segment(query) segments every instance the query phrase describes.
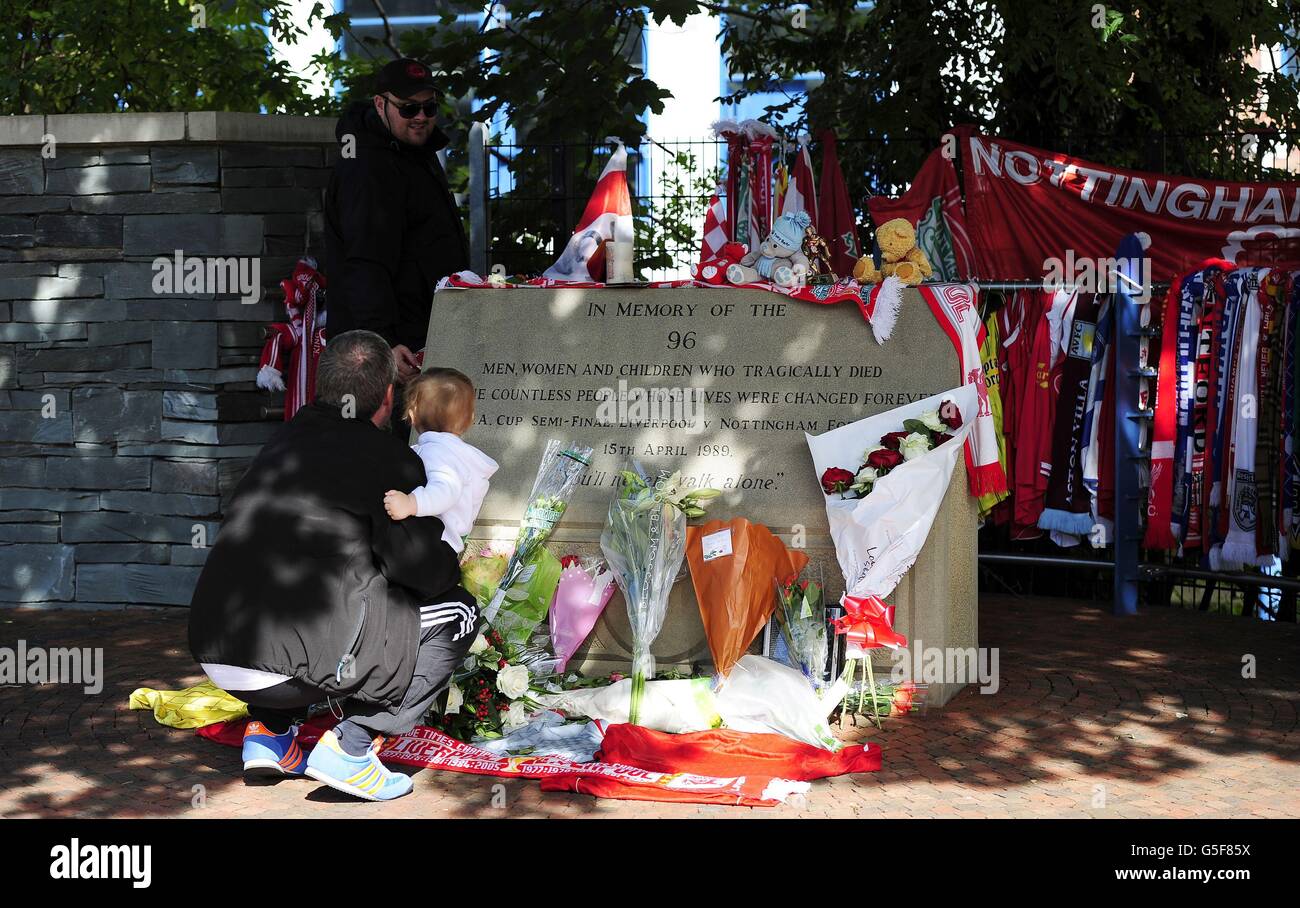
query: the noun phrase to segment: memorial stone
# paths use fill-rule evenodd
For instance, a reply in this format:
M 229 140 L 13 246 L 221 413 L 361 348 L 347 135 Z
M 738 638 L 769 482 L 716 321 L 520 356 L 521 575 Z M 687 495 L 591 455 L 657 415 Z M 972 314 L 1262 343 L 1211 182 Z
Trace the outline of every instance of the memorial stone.
M 551 541 L 556 554 L 599 554 L 599 538 L 621 465 L 635 458 L 650 472 L 681 470 L 686 484 L 722 490 L 709 507 L 709 518 L 743 517 L 765 524 L 789 545 L 805 547 L 811 559 L 808 576 L 825 578 L 829 603 L 837 601 L 844 586 L 828 530 L 823 497 L 804 438 L 957 386 L 960 377 L 953 347 L 916 290 L 907 291 L 892 339 L 879 345 L 855 305 L 818 306 L 760 290 L 688 288 L 516 289 L 448 289 L 435 294 L 424 364 L 455 367 L 470 376 L 477 388 L 477 413 L 466 438 L 500 463 L 471 538 L 508 545 L 516 532 L 545 442 L 552 437 L 591 445 L 592 461 Z M 976 581 L 976 510 L 960 461 L 921 557 L 888 600 L 897 606 L 896 628 L 924 649 L 977 646 Z M 710 659 L 688 571 L 684 565 L 653 651 L 660 669 L 708 670 Z M 626 607 L 617 593 L 591 636 L 569 664 L 589 674 L 627 669 L 631 644 Z M 930 685 L 929 704 L 945 703 L 962 685 L 945 683 Z M 891 662 L 882 650 L 874 660 L 886 672 Z

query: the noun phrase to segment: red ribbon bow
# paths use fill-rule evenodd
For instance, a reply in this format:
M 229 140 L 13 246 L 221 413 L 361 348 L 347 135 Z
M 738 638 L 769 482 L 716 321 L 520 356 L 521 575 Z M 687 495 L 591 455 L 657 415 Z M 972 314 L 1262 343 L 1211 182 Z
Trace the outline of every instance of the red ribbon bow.
M 836 634 L 846 634 L 848 641 L 862 649 L 881 647 L 906 647 L 907 638 L 892 629 L 895 611 L 894 606 L 886 606 L 880 598 L 875 596 L 854 597 L 845 595 L 842 602 L 845 614 L 833 622 Z

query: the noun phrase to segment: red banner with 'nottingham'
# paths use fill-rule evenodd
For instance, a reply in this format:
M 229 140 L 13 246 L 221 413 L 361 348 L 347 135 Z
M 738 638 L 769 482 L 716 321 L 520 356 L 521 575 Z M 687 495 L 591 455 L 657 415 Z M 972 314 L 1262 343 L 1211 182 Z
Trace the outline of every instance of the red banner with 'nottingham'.
M 986 279 L 1038 278 L 1051 270 L 1050 260 L 1070 261 L 1111 257 L 1125 234 L 1143 231 L 1151 237 L 1152 278 L 1166 280 L 1193 268 L 1208 257 L 1220 257 L 1241 265 L 1295 261 L 1300 245 L 1300 183 L 1258 183 L 1216 182 L 1114 168 L 1001 139 L 978 135 L 966 128 L 954 131 L 959 138 L 966 206 L 966 228 L 975 248 L 975 274 Z

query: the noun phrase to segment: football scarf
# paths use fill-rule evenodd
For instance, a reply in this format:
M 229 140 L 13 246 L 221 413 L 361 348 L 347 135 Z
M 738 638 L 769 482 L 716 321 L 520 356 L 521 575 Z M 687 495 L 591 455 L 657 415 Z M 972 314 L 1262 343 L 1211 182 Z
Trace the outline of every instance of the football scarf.
M 1204 292 L 1203 274 L 1196 272 L 1180 282 L 1180 295 L 1177 361 L 1178 371 L 1176 388 L 1177 396 L 1177 419 L 1175 443 L 1173 496 L 1170 519 L 1172 526 L 1172 534 L 1180 547 L 1183 543 L 1187 522 L 1190 497 L 1191 447 L 1191 422 L 1196 380 L 1196 351 Z
M 1271 272 L 1260 287 L 1261 323 L 1258 373 L 1259 419 L 1256 429 L 1256 488 L 1258 504 L 1255 537 L 1257 555 L 1261 558 L 1275 554 L 1278 550 L 1278 512 L 1279 490 L 1278 473 L 1282 432 L 1280 422 L 1281 370 L 1280 366 L 1285 310 L 1285 273 Z M 1263 563 L 1268 563 L 1272 558 L 1265 558 Z
M 1151 549 L 1174 549 L 1177 545 L 1171 518 L 1173 501 L 1175 438 L 1179 412 L 1177 388 L 1179 375 L 1177 361 L 1185 349 L 1180 334 L 1182 323 L 1182 296 L 1179 279 L 1175 278 L 1168 291 L 1163 304 L 1162 342 L 1157 385 L 1151 449 L 1151 481 L 1147 524 L 1143 545 Z
M 1232 430 L 1232 450 L 1226 463 L 1225 486 L 1221 500 L 1228 527 L 1220 552 L 1220 565 L 1231 566 L 1255 565 L 1257 558 L 1255 532 L 1258 515 L 1258 502 L 1255 475 L 1257 428 L 1259 420 L 1258 381 L 1258 356 L 1264 315 L 1257 274 L 1247 270 L 1240 282 L 1244 311 L 1236 341 L 1238 352 L 1234 371 L 1235 386 L 1230 417 Z
M 1045 504 L 1046 477 L 1042 467 L 1050 458 L 1054 405 L 1054 395 L 1052 386 L 1050 325 L 1045 313 L 1045 303 L 1052 298 L 1044 294 L 1028 303 L 1027 308 L 1039 307 L 1040 312 L 1034 320 L 1032 341 L 1026 352 L 1023 389 L 1021 393 L 1017 428 L 1012 538 L 1019 541 L 1035 539 L 1042 535 L 1036 524 Z
M 1288 511 L 1284 526 L 1292 549 L 1300 548 L 1300 445 L 1297 445 L 1296 434 L 1300 432 L 1300 354 L 1296 351 L 1300 342 L 1300 279 L 1300 272 L 1292 273 L 1291 302 L 1287 312 L 1287 323 L 1290 333 L 1287 337 L 1287 380 L 1284 407 L 1288 418 L 1287 429 L 1287 451 L 1283 487 L 1286 498 L 1284 505 Z
M 1003 424 L 1003 406 L 1001 396 L 1001 372 L 999 360 L 1000 344 L 999 340 L 998 319 L 991 314 L 984 320 L 985 335 L 980 347 L 980 353 L 989 405 L 991 411 L 998 451 L 999 463 L 1005 476 L 1007 469 L 1006 445 Z M 985 517 L 1002 501 L 1008 497 L 1009 491 L 1004 488 L 1002 491 L 985 493 L 979 497 L 978 505 L 981 518 Z
M 989 402 L 980 353 L 982 326 L 978 313 L 975 288 L 971 285 L 950 284 L 933 286 L 922 285 L 918 288 L 938 322 L 953 344 L 957 356 L 963 384 L 976 384 L 979 408 L 974 427 L 967 437 L 964 448 L 970 494 L 975 497 L 1007 491 L 1007 480 L 1000 463 L 996 431 Z
M 1102 301 L 1097 318 L 1090 368 L 1083 434 L 1083 483 L 1088 495 L 1091 515 L 1094 519 L 1094 533 L 1098 533 L 1092 540 L 1093 547 L 1102 547 L 1110 543 L 1110 521 L 1101 518 L 1098 499 L 1101 487 L 1101 467 L 1103 451 L 1114 446 L 1113 433 L 1105 434 L 1102 410 L 1112 358 L 1109 342 L 1113 324 L 1113 298 L 1107 297 Z
M 1189 440 L 1188 501 L 1183 546 L 1184 553 L 1201 552 L 1204 547 L 1204 506 L 1207 498 L 1206 481 L 1207 435 L 1211 437 L 1213 432 L 1211 397 L 1216 383 L 1212 381 L 1212 356 L 1217 346 L 1220 317 L 1217 294 L 1208 293 L 1204 296 L 1195 349 L 1193 401 Z
M 1046 506 L 1038 520 L 1039 528 L 1079 536 L 1088 534 L 1092 527 L 1091 501 L 1083 483 L 1082 453 L 1098 311 L 1097 297 L 1093 294 L 1079 294 L 1063 324 L 1061 343 L 1063 355 L 1059 365 L 1059 388 L 1053 431 Z

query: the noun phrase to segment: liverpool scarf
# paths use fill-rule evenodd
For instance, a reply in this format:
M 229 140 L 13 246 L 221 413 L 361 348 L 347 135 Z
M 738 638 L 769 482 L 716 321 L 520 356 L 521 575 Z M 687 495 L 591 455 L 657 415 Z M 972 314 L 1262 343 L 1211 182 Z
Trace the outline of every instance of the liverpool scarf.
M 1044 465 L 1050 458 L 1051 432 L 1055 395 L 1051 380 L 1051 352 L 1050 327 L 1046 314 L 1046 304 L 1052 296 L 1036 294 L 1026 307 L 1026 321 L 1032 328 L 1031 342 L 1025 353 L 1023 377 L 1024 383 L 1017 420 L 1012 538 L 1019 541 L 1039 538 L 1041 534 L 1036 525 L 1043 509 L 1046 484 Z M 1031 319 L 1030 309 L 1038 310 Z
M 1079 294 L 1066 320 L 1061 345 L 1064 353 L 1059 366 L 1060 383 L 1053 432 L 1048 488 L 1044 510 L 1037 521 L 1040 528 L 1078 536 L 1086 535 L 1092 528 L 1091 502 L 1083 484 L 1082 452 L 1093 357 L 1093 348 L 1098 312 L 1097 297 L 1092 294 Z
M 996 431 L 988 398 L 980 355 L 981 334 L 983 329 L 976 302 L 976 290 L 973 285 L 948 284 L 933 286 L 922 285 L 918 288 L 934 316 L 952 343 L 956 352 L 963 384 L 976 384 L 979 408 L 973 429 L 967 437 L 964 448 L 970 495 L 976 496 L 1007 491 L 1007 480 L 1000 463 Z
M 316 260 L 309 257 L 299 260 L 290 278 L 281 282 L 288 321 L 270 325 L 259 363 L 259 369 L 255 382 L 257 386 L 269 391 L 285 391 L 284 420 L 289 421 L 301 407 L 312 402 L 315 392 L 317 364 L 326 343 L 324 299 L 325 277 L 316 270 Z

